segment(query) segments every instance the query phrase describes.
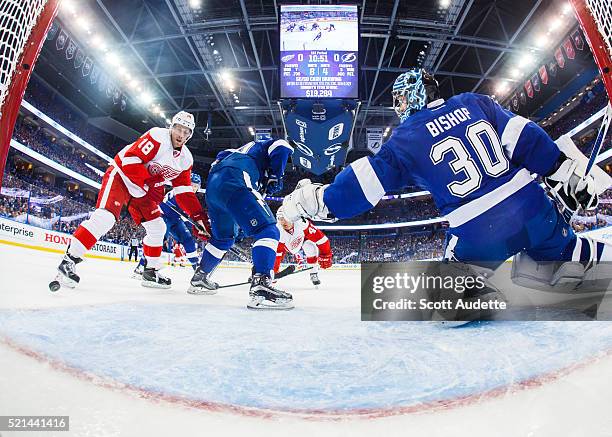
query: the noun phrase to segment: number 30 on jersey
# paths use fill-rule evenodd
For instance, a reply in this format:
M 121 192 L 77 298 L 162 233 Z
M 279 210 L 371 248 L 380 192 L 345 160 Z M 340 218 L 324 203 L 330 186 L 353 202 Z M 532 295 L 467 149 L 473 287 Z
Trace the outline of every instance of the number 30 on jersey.
M 431 149 L 430 158 L 435 165 L 440 164 L 449 152 L 455 158 L 448 162 L 454 174 L 464 173 L 467 177 L 460 181 L 454 181 L 446 185 L 450 192 L 457 197 L 465 197 L 479 188 L 482 182 L 482 174 L 462 140 L 451 136 L 435 144 Z M 486 121 L 482 120 L 469 126 L 466 130 L 466 137 L 472 146 L 487 175 L 497 177 L 509 170 L 509 163 L 495 129 Z M 492 148 L 493 156 L 488 151 L 484 140 L 485 136 Z

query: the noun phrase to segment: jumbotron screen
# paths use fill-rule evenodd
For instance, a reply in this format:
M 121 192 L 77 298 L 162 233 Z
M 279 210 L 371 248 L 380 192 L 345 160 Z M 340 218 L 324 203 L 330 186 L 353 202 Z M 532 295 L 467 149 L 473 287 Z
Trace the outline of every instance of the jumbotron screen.
M 358 45 L 359 39 L 357 5 L 281 5 L 280 24 L 280 54 L 281 98 L 358 98 Z

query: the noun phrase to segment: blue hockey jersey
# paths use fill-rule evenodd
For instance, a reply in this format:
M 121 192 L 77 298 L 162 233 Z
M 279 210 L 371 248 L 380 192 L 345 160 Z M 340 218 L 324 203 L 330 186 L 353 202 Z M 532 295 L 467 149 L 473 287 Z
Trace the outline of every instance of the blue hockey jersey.
M 431 193 L 438 208 L 449 221 L 451 227 L 456 227 L 478 216 L 528 185 L 536 183 L 529 173 L 544 175 L 551 170 L 561 153 L 556 145 L 539 126 L 525 118 L 507 111 L 487 96 L 465 92 L 446 101 L 440 99 L 430 103 L 427 107 L 409 117 L 395 129 L 391 137 L 374 157 L 361 158 L 339 173 L 324 194 L 324 202 L 336 218 L 349 218 L 373 208 L 386 192 L 398 190 L 409 185 L 418 185 Z
M 178 204 L 174 195 L 173 191 L 170 191 L 165 197 L 164 201 L 159 204 L 160 208 L 164 217 L 169 220 L 177 221 L 181 221 L 182 217 L 178 213 L 171 208 L 173 208 L 179 211 L 183 211 L 184 212 Z
M 261 184 L 265 178 L 272 174 L 279 178 L 283 177 L 288 158 L 293 153 L 293 149 L 287 141 L 279 139 L 269 139 L 265 140 L 250 142 L 238 149 L 226 149 L 218 154 L 215 161 L 212 166 L 211 173 L 223 167 L 232 167 L 241 169 L 247 172 L 254 183 Z

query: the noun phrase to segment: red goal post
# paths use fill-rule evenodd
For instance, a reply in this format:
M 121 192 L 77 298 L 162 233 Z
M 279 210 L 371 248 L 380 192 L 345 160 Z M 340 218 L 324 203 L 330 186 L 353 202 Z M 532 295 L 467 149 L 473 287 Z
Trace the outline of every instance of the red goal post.
M 603 82 L 610 100 L 612 100 L 612 0 L 570 0 L 571 3 L 576 13 L 577 18 L 582 28 L 592 52 L 601 74 Z
M 57 12 L 60 0 L 0 0 L 0 176 L 4 175 L 4 170 L 14 126 L 25 90 L 28 81 L 45 39 L 46 35 Z M 2 178 L 0 177 L 0 188 L 2 184 Z

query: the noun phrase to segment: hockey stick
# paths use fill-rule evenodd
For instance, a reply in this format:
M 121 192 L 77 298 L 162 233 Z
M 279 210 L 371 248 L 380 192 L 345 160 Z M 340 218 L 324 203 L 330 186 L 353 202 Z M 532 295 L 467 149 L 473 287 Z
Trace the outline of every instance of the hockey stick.
M 593 166 L 602 146 L 607 134 L 610 123 L 612 119 L 612 103 L 608 103 L 607 107 L 602 120 L 595 143 L 588 162 L 583 179 L 585 180 Z
M 243 285 L 250 284 L 250 281 L 245 281 L 243 282 L 230 284 L 224 285 L 220 285 L 217 289 L 239 286 Z M 310 267 L 300 270 L 294 271 L 283 276 L 284 277 L 285 277 L 312 269 L 314 267 Z
M 208 234 L 208 230 L 204 229 L 198 224 L 192 221 L 191 218 L 186 215 L 181 211 L 175 208 L 169 203 L 163 203 L 185 220 L 191 224 L 197 229 L 202 232 L 202 231 Z M 249 263 L 251 262 L 246 254 L 241 250 L 235 247 L 231 247 L 228 251 L 238 257 L 241 261 Z

